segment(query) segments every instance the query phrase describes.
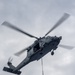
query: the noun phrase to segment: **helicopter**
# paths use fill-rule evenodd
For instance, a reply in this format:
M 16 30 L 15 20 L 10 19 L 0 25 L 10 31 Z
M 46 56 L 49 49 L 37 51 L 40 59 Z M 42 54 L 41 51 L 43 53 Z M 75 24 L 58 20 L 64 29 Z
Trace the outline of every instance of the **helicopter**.
M 10 72 L 11 73 L 20 75 L 21 73 L 20 69 L 22 68 L 31 62 L 37 60 L 38 61 L 39 60 L 48 53 L 51 52 L 52 57 L 54 55 L 54 51 L 59 47 L 65 48 L 68 49 L 73 49 L 74 47 L 73 46 L 61 45 L 60 42 L 62 40 L 62 36 L 56 37 L 58 36 L 48 36 L 49 32 L 50 33 L 59 26 L 67 19 L 68 19 L 70 15 L 68 13 L 64 13 L 63 15 L 53 27 L 42 37 L 39 38 L 24 31 L 17 27 L 6 21 L 3 22 L 2 25 L 10 28 L 19 32 L 28 36 L 32 38 L 35 38 L 36 39 L 33 44 L 22 50 L 14 54 L 14 55 L 19 56 L 26 51 L 27 51 L 27 55 L 25 59 L 17 66 L 16 67 L 12 65 L 12 61 L 11 63 L 12 59 L 10 58 L 7 63 L 8 67 L 4 67 L 3 70 L 3 71 Z

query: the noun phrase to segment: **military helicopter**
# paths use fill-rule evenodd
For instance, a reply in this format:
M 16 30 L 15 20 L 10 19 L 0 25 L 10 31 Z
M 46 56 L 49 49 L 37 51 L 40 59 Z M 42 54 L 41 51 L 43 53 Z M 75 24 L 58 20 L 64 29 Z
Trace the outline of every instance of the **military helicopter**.
M 46 36 L 50 33 L 56 28 L 62 24 L 60 23 L 63 23 L 67 18 L 68 20 L 68 18 L 70 15 L 66 13 L 63 14 L 63 15 L 55 25 L 42 37 L 39 38 L 28 33 L 15 26 L 10 23 L 6 21 L 1 24 L 3 25 L 10 28 L 15 30 L 32 38 L 35 38 L 36 39 L 33 44 L 26 48 L 14 54 L 17 56 L 20 56 L 23 52 L 27 51 L 27 55 L 25 59 L 16 67 L 12 65 L 11 60 L 13 59 L 9 59 L 9 62 L 8 60 L 7 65 L 10 67 L 4 67 L 3 70 L 8 72 L 20 75 L 21 73 L 20 69 L 25 66 L 29 63 L 33 61 L 38 60 L 40 59 L 48 53 L 51 52 L 51 55 L 54 55 L 54 52 L 59 46 L 67 49 L 72 49 L 75 47 L 65 45 L 61 45 L 59 44 L 62 39 L 62 36 L 56 37 L 58 36 Z

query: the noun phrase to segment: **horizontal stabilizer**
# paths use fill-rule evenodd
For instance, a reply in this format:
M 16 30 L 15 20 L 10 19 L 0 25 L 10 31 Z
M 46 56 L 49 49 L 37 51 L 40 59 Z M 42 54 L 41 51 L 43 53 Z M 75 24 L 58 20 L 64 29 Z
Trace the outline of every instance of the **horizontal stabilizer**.
M 4 66 L 3 71 L 5 71 L 16 74 L 21 74 L 21 71 L 15 71 L 14 73 L 13 69 L 5 67 Z

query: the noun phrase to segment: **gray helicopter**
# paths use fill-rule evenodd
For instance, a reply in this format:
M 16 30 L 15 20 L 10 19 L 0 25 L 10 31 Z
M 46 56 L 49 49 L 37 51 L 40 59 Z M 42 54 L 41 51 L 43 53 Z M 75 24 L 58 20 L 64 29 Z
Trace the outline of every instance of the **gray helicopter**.
M 23 52 L 27 51 L 27 55 L 25 59 L 16 67 L 12 65 L 11 60 L 10 58 L 9 61 L 7 63 L 8 67 L 4 67 L 3 70 L 8 72 L 20 75 L 21 73 L 20 69 L 29 63 L 33 61 L 38 60 L 40 59 L 48 53 L 51 52 L 51 55 L 54 55 L 54 52 L 59 46 L 67 49 L 72 49 L 75 47 L 65 45 L 61 45 L 59 44 L 62 39 L 62 36 L 56 37 L 58 36 L 46 36 L 50 33 L 62 23 L 67 19 L 68 19 L 68 18 L 70 15 L 66 13 L 64 13 L 64 14 L 56 24 L 42 37 L 39 38 L 28 33 L 15 26 L 10 23 L 6 21 L 1 24 L 17 31 L 22 33 L 32 38 L 35 38 L 36 39 L 33 44 L 26 48 L 14 54 L 17 56 L 20 56 Z

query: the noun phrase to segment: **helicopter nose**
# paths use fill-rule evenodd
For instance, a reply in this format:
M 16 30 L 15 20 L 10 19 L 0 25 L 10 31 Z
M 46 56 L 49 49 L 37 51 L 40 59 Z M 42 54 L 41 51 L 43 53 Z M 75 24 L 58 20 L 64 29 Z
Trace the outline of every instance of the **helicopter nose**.
M 62 37 L 62 36 L 60 36 L 59 38 L 61 41 Z

